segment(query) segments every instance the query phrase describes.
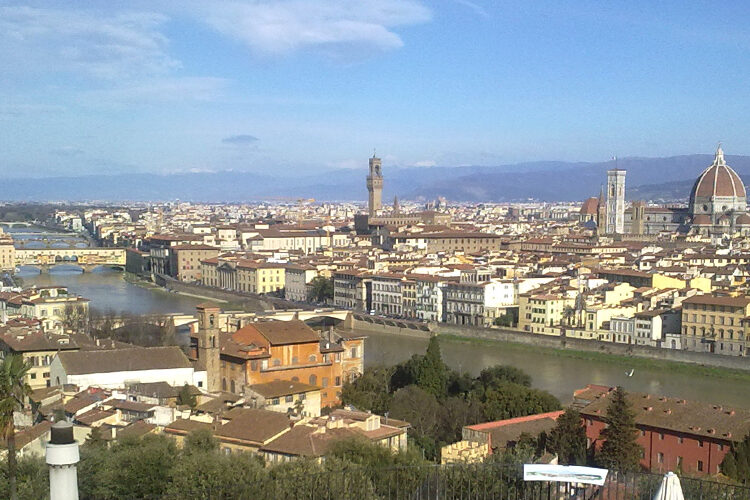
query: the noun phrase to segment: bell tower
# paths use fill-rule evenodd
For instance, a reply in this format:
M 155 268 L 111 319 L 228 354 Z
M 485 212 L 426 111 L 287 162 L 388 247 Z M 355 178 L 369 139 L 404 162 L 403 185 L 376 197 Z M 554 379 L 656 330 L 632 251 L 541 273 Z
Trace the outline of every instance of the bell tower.
M 198 360 L 206 367 L 207 379 L 207 385 L 206 390 L 209 392 L 217 392 L 221 390 L 220 355 L 220 333 L 218 325 L 220 310 L 218 306 L 211 304 L 200 304 L 197 306 L 198 318 Z
M 382 208 L 382 198 L 383 180 L 381 166 L 381 159 L 376 157 L 375 152 L 369 160 L 369 174 L 367 177 L 367 188 L 369 193 L 368 206 L 369 214 L 371 217 L 376 215 L 378 211 Z

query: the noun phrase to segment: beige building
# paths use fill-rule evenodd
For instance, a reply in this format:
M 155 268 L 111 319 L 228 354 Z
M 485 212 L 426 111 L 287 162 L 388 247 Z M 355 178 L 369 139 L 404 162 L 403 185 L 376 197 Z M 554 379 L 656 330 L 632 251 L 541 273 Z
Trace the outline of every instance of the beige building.
M 83 318 L 88 316 L 89 300 L 69 293 L 66 287 L 43 287 L 24 297 L 21 304 L 20 313 L 22 317 L 40 319 L 43 330 L 48 333 L 64 333 L 65 328 L 64 323 L 66 316 L 71 314 L 72 309 L 76 310 L 75 314 Z
M 566 318 L 566 309 L 574 307 L 575 299 L 571 296 L 556 293 L 542 292 L 522 294 L 519 297 L 519 329 L 527 332 L 551 335 L 560 335 L 562 326 Z
M 695 295 L 682 301 L 682 324 L 683 346 L 688 351 L 709 352 L 729 355 L 742 356 L 748 354 L 744 332 L 743 320 L 750 315 L 750 298 L 745 296 L 739 297 L 723 297 L 711 295 Z
M 308 300 L 309 288 L 310 283 L 318 274 L 317 268 L 304 264 L 287 264 L 285 267 L 285 298 L 289 300 L 300 302 L 304 302 Z
M 176 245 L 171 248 L 170 257 L 170 269 L 173 277 L 181 281 L 190 282 L 197 282 L 201 281 L 202 273 L 201 261 L 212 258 L 217 257 L 219 253 L 219 249 L 208 245 Z
M 284 288 L 285 284 L 285 265 L 274 263 L 250 261 L 239 261 L 236 267 L 237 279 L 237 290 L 245 292 L 261 294 L 275 292 Z
M 245 387 L 245 401 L 252 407 L 289 414 L 294 414 L 305 417 L 320 417 L 321 405 L 321 391 L 319 387 L 300 382 L 283 380 L 278 380 L 264 383 L 249 385 Z

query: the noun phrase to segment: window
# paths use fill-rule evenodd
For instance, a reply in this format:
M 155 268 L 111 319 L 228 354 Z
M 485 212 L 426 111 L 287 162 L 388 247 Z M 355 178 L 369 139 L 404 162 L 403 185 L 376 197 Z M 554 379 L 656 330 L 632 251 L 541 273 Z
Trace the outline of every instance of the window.
M 341 378 L 342 377 L 339 376 L 335 377 L 335 384 L 336 386 L 340 386 L 341 384 Z
M 662 452 L 658 452 L 657 455 L 657 462 L 659 463 L 663 463 L 664 461 L 664 456 Z
M 309 362 L 316 362 L 317 359 L 315 355 L 313 354 L 308 357 Z
M 703 447 L 703 441 L 701 440 L 698 441 L 698 446 L 701 447 Z
M 681 444 L 683 443 L 683 438 L 684 437 L 680 436 L 678 438 L 678 443 Z
M 273 398 L 272 401 L 272 405 L 279 405 L 280 401 L 279 398 Z
M 252 371 L 256 371 L 258 366 L 257 360 L 251 360 L 250 367 Z
M 291 395 L 287 395 L 285 398 L 285 402 L 288 403 L 292 403 L 293 401 L 293 396 Z
M 357 358 L 358 356 L 357 348 L 355 347 L 351 349 L 351 357 L 353 358 Z
M 677 469 L 681 469 L 682 467 L 683 462 L 683 458 L 682 456 L 678 456 L 677 459 Z
M 662 433 L 659 434 L 659 439 L 662 440 L 664 440 L 664 434 Z
M 315 374 L 309 376 L 309 384 L 312 385 L 317 385 L 317 378 Z
M 277 358 L 273 360 L 273 365 L 276 366 L 280 366 L 281 364 L 281 360 Z
M 698 460 L 697 463 L 697 470 L 700 472 L 704 471 L 703 470 L 703 462 L 702 460 Z
M 304 401 L 306 398 L 306 394 L 302 393 L 303 394 L 300 394 L 298 398 L 300 402 L 301 401 Z
M 322 380 L 322 387 L 327 389 L 329 380 L 327 377 L 323 377 Z

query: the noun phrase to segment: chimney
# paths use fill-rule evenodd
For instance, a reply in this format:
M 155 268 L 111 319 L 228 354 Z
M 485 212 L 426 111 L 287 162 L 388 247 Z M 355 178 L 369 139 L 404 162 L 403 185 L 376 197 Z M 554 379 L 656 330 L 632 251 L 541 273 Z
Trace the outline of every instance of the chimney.
M 79 461 L 79 447 L 73 433 L 73 425 L 65 420 L 53 424 L 51 428 L 51 436 L 46 448 L 46 462 L 49 466 L 50 500 L 78 500 L 78 486 L 76 465 Z

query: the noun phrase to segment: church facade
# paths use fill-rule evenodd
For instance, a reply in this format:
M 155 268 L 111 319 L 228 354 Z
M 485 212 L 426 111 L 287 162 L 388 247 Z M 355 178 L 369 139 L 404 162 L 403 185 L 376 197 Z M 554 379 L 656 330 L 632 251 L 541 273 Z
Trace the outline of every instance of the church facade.
M 747 213 L 747 199 L 745 187 L 740 177 L 725 161 L 723 151 L 720 146 L 716 152 L 714 160 L 697 178 L 691 190 L 687 207 L 652 207 L 641 201 L 633 201 L 627 210 L 624 205 L 624 170 L 617 170 L 616 182 L 612 181 L 614 171 L 608 171 L 607 199 L 602 191 L 598 197 L 589 198 L 583 203 L 579 215 L 579 221 L 585 227 L 607 235 L 623 233 L 638 235 L 653 235 L 665 232 L 675 232 L 713 236 L 736 234 L 750 235 L 750 217 Z M 621 200 L 613 200 L 614 195 L 619 194 L 619 177 L 622 177 L 623 196 Z M 622 232 L 617 225 L 620 215 L 622 215 Z

